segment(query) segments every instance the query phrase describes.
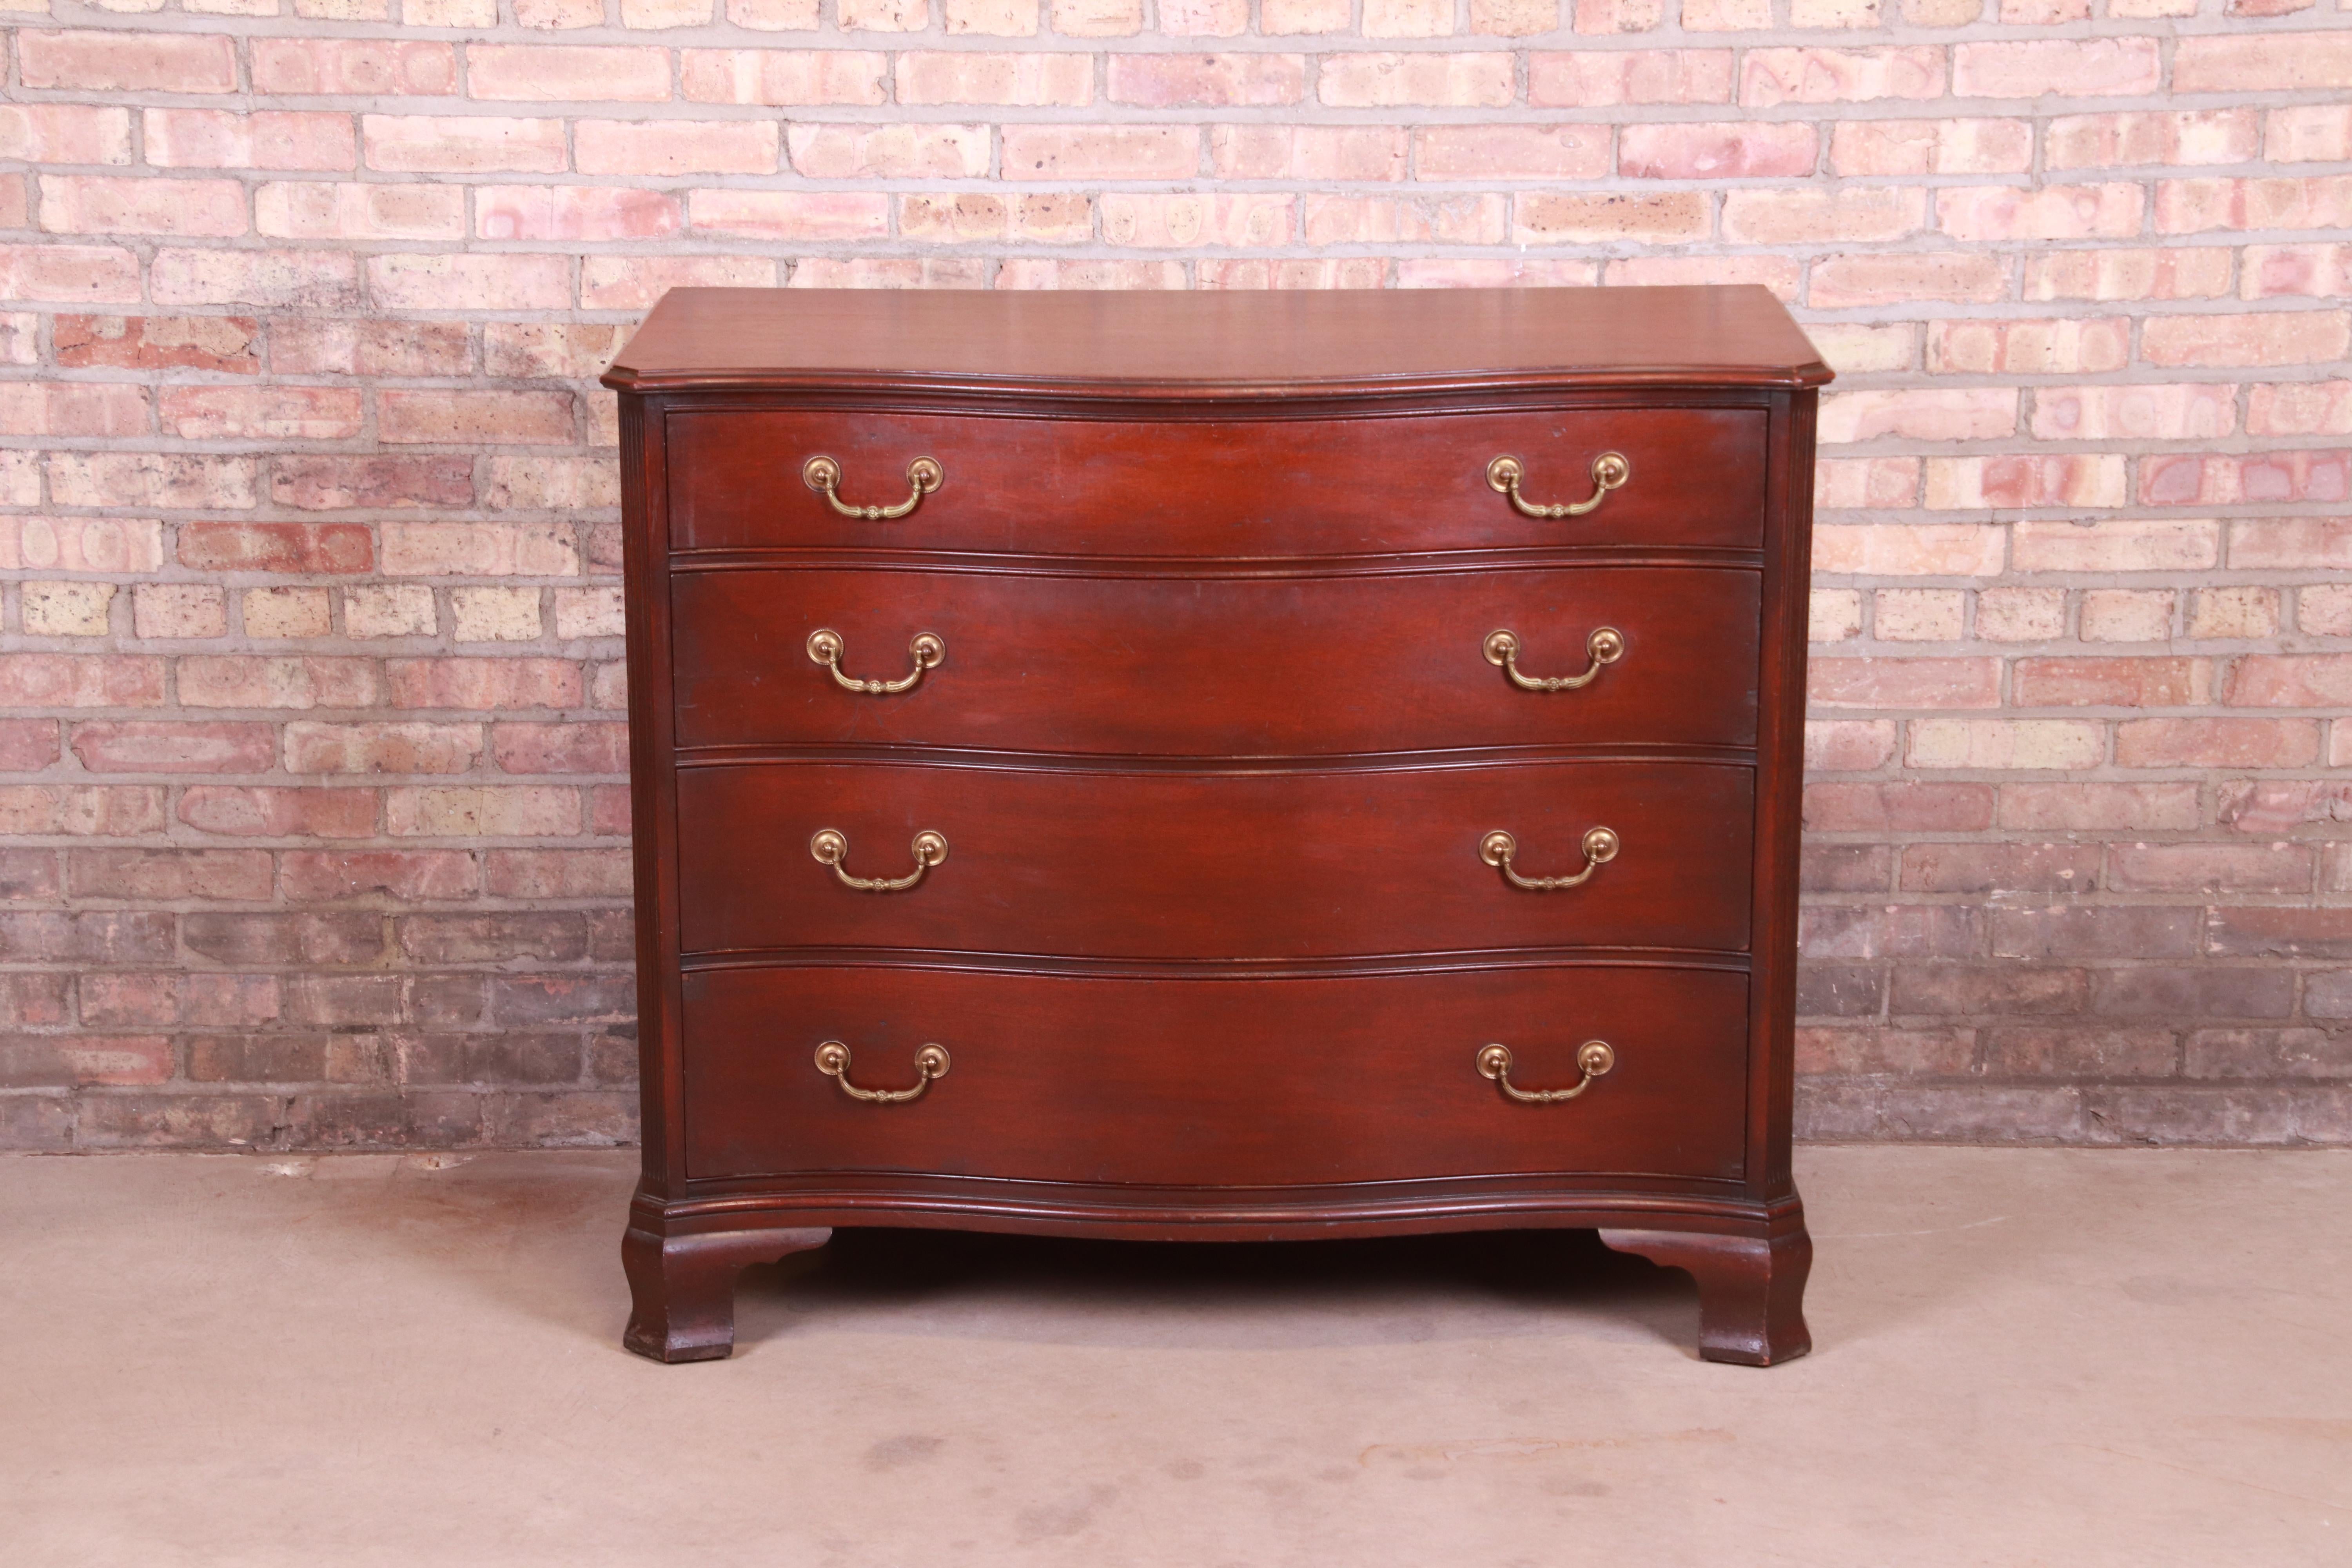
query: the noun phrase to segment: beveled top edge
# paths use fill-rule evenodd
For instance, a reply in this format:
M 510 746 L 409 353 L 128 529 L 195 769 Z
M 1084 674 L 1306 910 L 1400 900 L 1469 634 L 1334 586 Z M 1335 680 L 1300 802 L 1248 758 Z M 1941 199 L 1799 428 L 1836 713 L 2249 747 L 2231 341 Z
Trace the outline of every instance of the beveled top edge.
M 618 391 L 778 389 L 926 391 L 1171 401 L 1346 395 L 1392 395 L 1519 386 L 1820 386 L 1832 374 L 1779 300 L 1760 286 L 1609 289 L 1220 292 L 677 289 L 667 293 L 601 379 Z

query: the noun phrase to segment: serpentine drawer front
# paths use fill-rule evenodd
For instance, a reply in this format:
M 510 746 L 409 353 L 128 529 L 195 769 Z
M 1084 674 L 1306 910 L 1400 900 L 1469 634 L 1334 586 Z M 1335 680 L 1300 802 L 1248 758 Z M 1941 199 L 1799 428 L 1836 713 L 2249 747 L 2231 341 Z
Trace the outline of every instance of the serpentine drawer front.
M 604 378 L 621 395 L 645 1162 L 622 1251 L 635 1301 L 625 1343 L 668 1362 L 728 1354 L 736 1273 L 857 1225 L 941 1226 L 1163 1240 L 1306 1238 L 1435 1229 L 1575 1226 L 1696 1276 L 1702 1354 L 1759 1365 L 1801 1353 L 1809 1243 L 1789 1164 L 1798 820 L 1814 399 L 1828 373 L 1770 295 L 1756 288 L 1129 295 L 688 289 L 667 295 Z

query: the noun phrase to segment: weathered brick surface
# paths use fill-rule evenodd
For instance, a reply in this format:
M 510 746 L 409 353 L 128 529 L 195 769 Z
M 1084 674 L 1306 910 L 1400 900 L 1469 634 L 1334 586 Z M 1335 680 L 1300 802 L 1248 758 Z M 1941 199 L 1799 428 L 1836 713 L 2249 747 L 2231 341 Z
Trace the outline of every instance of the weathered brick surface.
M 11 0 L 0 144 L 0 1143 L 47 1148 L 617 1142 L 634 1136 L 614 405 L 593 378 L 646 305 L 671 285 L 1261 289 L 1756 281 L 1790 303 L 1843 375 L 1822 404 L 1800 1028 L 1801 1127 L 1821 1136 L 2282 1143 L 2352 1141 L 2352 0 Z

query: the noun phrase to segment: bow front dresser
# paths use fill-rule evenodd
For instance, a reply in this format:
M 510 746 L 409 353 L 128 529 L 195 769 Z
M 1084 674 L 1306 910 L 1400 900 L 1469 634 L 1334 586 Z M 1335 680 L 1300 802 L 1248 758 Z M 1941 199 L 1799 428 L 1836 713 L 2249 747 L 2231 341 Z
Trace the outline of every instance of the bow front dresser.
M 737 1274 L 855 1226 L 943 1226 L 1176 1241 L 1310 1238 L 1474 1228 L 1577 1227 L 1696 1277 L 1705 1356 L 1760 1364 L 1802 1353 L 1809 1245 L 1790 1165 L 1796 865 L 1815 390 L 1830 373 L 1766 290 L 1738 288 L 1177 294 L 675 290 L 659 304 L 604 378 L 621 395 L 645 1166 L 622 1249 L 635 1300 L 627 1346 L 669 1362 L 728 1355 Z

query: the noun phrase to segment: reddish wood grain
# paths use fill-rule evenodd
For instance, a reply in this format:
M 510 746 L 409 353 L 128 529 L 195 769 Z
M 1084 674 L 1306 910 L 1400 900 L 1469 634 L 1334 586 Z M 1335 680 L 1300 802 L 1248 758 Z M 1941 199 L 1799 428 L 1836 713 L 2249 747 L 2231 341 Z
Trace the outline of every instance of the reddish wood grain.
M 1129 773 L 899 764 L 793 763 L 686 768 L 677 784 L 682 819 L 711 826 L 682 836 L 678 859 L 682 946 L 688 953 L 824 945 L 1130 958 L 1273 958 L 1598 945 L 1741 952 L 1748 943 L 1752 773 L 1743 765 L 1599 763 L 1239 773 Z M 1585 864 L 1580 839 L 1595 825 L 1616 829 L 1624 847 L 1583 887 L 1542 892 L 1514 889 L 1477 857 L 1482 836 L 1501 827 L 1518 838 L 1518 868 L 1528 877 L 1570 875 Z M 906 892 L 869 893 L 846 889 L 808 852 L 811 835 L 827 826 L 847 835 L 852 875 L 897 879 L 913 870 L 912 837 L 928 828 L 946 835 L 950 858 Z
M 1076 1183 L 1185 1184 L 1213 1170 L 1222 1184 L 1244 1186 L 1569 1171 L 1738 1178 L 1747 977 L 1719 971 L 1576 966 L 1318 979 L 1159 981 L 911 969 L 776 968 L 695 971 L 686 976 L 688 1171 L 706 1177 L 828 1171 L 912 1171 Z M 1573 1086 L 1577 1046 L 1595 1037 L 1615 1047 L 1619 1064 L 1576 1100 L 1546 1106 L 1513 1102 L 1475 1068 L 1476 1050 L 1491 1042 L 1512 1048 L 1515 1078 L 1534 1089 Z M 814 1050 L 828 1038 L 847 1043 L 859 1087 L 910 1088 L 915 1051 L 932 1041 L 950 1051 L 950 1069 L 919 1101 L 887 1106 L 854 1101 L 813 1065 Z
M 681 550 L 793 548 L 1100 555 L 1288 557 L 1638 544 L 1754 551 L 1762 537 L 1765 415 L 1761 408 L 1615 408 L 1379 418 L 1166 421 L 985 416 L 834 410 L 677 412 L 668 416 L 673 543 Z M 1578 503 L 1591 497 L 1593 458 L 1610 450 L 1627 457 L 1631 477 L 1589 515 L 1528 519 L 1485 480 L 1491 458 L 1512 454 L 1527 466 L 1523 489 L 1531 503 Z M 946 478 L 908 517 L 887 521 L 842 516 L 802 479 L 804 461 L 821 454 L 840 461 L 845 503 L 894 505 L 908 498 L 908 465 L 919 456 L 937 458 Z
M 872 744 L 1097 754 L 1269 757 L 1550 745 L 1744 746 L 1754 742 L 1759 574 L 1749 571 L 1658 566 L 1305 577 L 1155 578 L 907 570 L 724 571 L 674 575 L 678 744 Z M 1583 673 L 1590 633 L 1604 626 L 1623 633 L 1626 651 L 1586 689 L 1553 693 L 1520 691 L 1482 653 L 1487 633 L 1504 627 L 1518 634 L 1523 671 L 1544 677 Z M 809 633 L 822 626 L 841 633 L 851 676 L 898 680 L 913 668 L 908 643 L 919 631 L 942 637 L 948 658 L 908 692 L 887 696 L 845 692 L 804 650 Z

